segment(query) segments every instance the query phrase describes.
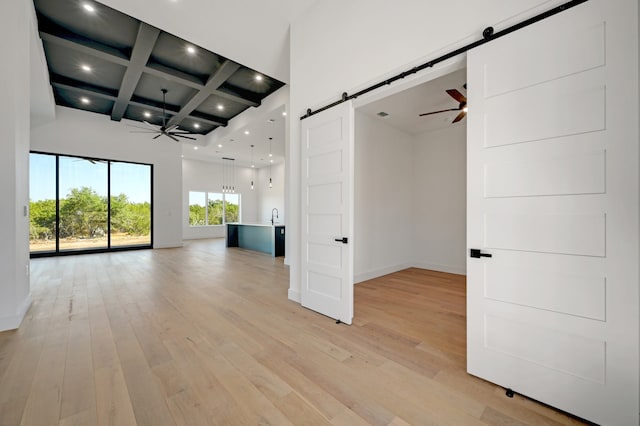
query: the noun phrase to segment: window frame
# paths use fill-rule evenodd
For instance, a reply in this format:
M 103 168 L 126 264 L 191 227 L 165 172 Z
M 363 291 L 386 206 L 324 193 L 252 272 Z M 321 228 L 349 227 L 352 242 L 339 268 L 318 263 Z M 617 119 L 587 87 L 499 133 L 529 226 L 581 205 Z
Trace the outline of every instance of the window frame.
M 36 252 L 29 251 L 30 258 L 52 257 L 82 254 L 104 253 L 113 252 L 147 249 L 153 249 L 154 239 L 154 164 L 95 157 L 30 150 L 29 154 L 47 155 L 55 158 L 55 182 L 56 204 L 56 230 L 55 234 L 56 244 L 55 250 Z M 75 158 L 92 161 L 105 162 L 107 166 L 107 247 L 74 249 L 61 249 L 59 241 L 60 237 L 60 157 Z M 149 200 L 150 215 L 149 244 L 132 245 L 124 246 L 112 246 L 111 241 L 111 200 L 112 196 L 111 191 L 111 163 L 122 163 L 140 165 L 149 167 L 150 180 L 150 202 Z M 29 218 L 30 220 L 31 213 L 29 210 Z M 29 185 L 32 183 L 29 178 Z
M 191 228 L 214 227 L 226 226 L 229 223 L 237 223 L 241 222 L 242 202 L 242 194 L 238 192 L 230 193 L 195 190 L 189 190 L 187 200 L 187 211 L 190 212 L 191 203 L 190 202 L 192 193 L 199 194 L 204 194 L 205 220 L 205 225 L 192 224 L 190 214 L 187 215 L 187 225 Z M 221 199 L 222 201 L 222 214 L 221 223 L 213 224 L 209 223 L 209 205 L 210 195 L 216 195 L 216 200 Z M 227 206 L 227 202 L 226 195 L 233 195 L 238 197 L 238 222 L 227 222 L 226 218 Z

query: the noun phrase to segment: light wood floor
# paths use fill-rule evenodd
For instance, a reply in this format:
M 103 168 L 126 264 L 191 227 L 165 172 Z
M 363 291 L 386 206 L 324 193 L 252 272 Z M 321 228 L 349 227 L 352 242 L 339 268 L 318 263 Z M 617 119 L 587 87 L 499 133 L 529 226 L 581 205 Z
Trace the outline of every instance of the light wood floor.
M 465 374 L 465 281 L 461 276 L 411 269 L 357 285 L 355 295 L 355 322 L 353 326 L 340 325 L 287 300 L 288 270 L 280 259 L 238 249 L 225 249 L 222 239 L 190 242 L 184 248 L 39 259 L 32 261 L 32 306 L 18 331 L 0 333 L 0 425 L 204 425 L 265 424 L 278 425 L 441 424 L 462 425 L 577 424 L 576 420 L 523 397 L 506 398 L 502 389 Z

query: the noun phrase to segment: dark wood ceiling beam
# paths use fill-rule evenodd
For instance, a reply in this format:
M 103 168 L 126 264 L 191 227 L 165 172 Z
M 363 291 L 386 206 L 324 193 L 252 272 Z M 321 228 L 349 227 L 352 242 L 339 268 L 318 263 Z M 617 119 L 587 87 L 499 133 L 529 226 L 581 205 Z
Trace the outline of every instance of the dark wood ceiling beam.
M 187 118 L 197 121 L 218 126 L 225 126 L 228 124 L 228 120 L 224 118 L 218 117 L 210 114 L 202 113 L 197 111 L 193 111 Z
M 40 36 L 43 41 L 56 44 L 68 48 L 117 64 L 124 66 L 129 66 L 130 60 L 125 54 L 118 50 L 105 45 L 100 45 L 96 43 L 89 43 L 70 37 L 55 35 L 44 32 L 40 32 Z M 144 72 L 194 89 L 200 91 L 206 86 L 200 79 L 189 74 L 155 63 L 150 63 L 144 66 Z M 219 90 L 212 90 L 210 93 L 230 101 L 253 107 L 257 107 L 261 104 L 252 99 L 248 99 L 238 95 Z
M 202 80 L 189 74 L 155 63 L 150 63 L 145 67 L 144 71 L 149 74 L 154 76 L 172 81 L 197 90 L 201 90 L 204 86 Z
M 160 30 L 144 23 L 140 23 L 139 29 L 126 72 L 124 74 L 116 102 L 112 110 L 111 119 L 117 122 L 121 120 L 136 88 L 155 45 L 160 34 Z
M 116 102 L 117 97 L 104 91 L 91 87 L 79 87 L 70 82 L 56 80 L 52 80 L 51 85 L 56 88 L 81 94 L 90 97 L 95 97 Z M 214 126 L 225 126 L 229 123 L 227 120 L 205 114 L 195 113 L 186 117 L 186 118 L 206 124 Z M 161 105 L 156 105 L 140 101 L 132 100 L 127 104 L 158 113 L 163 113 L 163 109 Z M 179 112 L 167 108 L 165 113 L 172 116 Z
M 92 89 L 74 86 L 67 83 L 56 81 L 51 81 L 52 87 L 74 92 L 84 95 L 114 101 L 118 98 L 114 96 L 105 92 L 99 91 Z
M 94 42 L 90 42 L 76 38 L 68 37 L 64 37 L 59 35 L 55 35 L 43 32 L 40 32 L 39 35 L 42 40 L 48 43 L 56 44 L 62 47 L 67 48 L 96 57 L 114 63 L 125 66 L 129 66 L 129 59 L 124 53 L 117 49 Z
M 234 102 L 253 107 L 256 107 L 260 105 L 260 103 L 250 99 L 245 98 L 226 92 L 219 90 L 215 90 L 212 94 L 226 99 Z
M 167 125 L 168 127 L 179 124 L 198 107 L 225 82 L 230 77 L 240 68 L 240 65 L 227 59 L 209 79 L 205 85 L 200 91 L 193 95 L 191 99 L 181 108 L 180 112 L 170 119 Z

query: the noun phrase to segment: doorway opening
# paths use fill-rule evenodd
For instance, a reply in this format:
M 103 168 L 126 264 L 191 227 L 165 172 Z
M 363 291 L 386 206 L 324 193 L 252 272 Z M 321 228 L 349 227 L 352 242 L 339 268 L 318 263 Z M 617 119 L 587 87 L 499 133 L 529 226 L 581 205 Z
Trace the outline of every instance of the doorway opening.
M 466 271 L 466 118 L 452 124 L 460 112 L 456 110 L 425 116 L 419 115 L 427 112 L 458 108 L 458 104 L 445 90 L 456 90 L 465 96 L 466 70 L 464 68 L 356 108 L 355 124 L 355 214 L 354 279 L 356 283 L 410 267 L 464 275 Z

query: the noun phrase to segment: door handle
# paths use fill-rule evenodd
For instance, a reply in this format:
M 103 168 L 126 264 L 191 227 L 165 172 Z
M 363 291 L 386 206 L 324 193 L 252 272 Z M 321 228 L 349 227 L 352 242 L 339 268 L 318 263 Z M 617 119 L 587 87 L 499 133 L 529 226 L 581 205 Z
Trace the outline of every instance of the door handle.
M 348 239 L 347 237 L 343 237 L 341 238 L 336 238 L 335 241 L 338 242 L 342 242 L 344 244 L 348 244 Z
M 470 257 L 473 258 L 487 257 L 490 258 L 492 257 L 492 254 L 486 253 L 482 253 L 480 249 L 470 249 Z

